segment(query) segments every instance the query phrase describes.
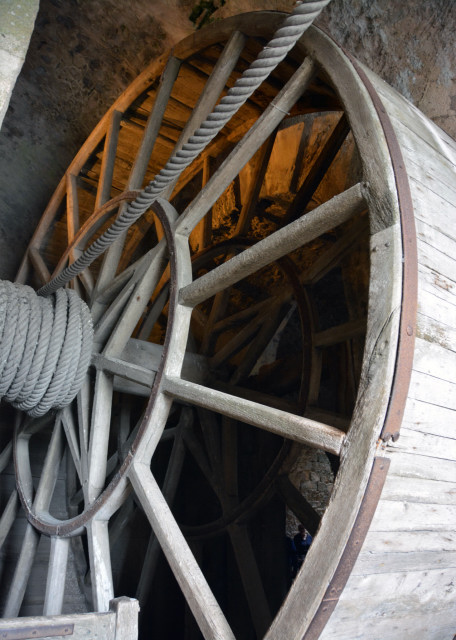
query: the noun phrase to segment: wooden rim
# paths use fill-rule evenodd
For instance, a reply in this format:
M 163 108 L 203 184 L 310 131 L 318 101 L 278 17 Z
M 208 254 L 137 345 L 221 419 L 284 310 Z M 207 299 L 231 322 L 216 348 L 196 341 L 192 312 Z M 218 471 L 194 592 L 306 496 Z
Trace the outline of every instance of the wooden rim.
M 326 586 L 333 576 L 347 544 L 365 493 L 387 409 L 395 367 L 402 280 L 401 226 L 395 180 L 386 139 L 368 92 L 345 54 L 321 31 L 312 27 L 296 46 L 300 54 L 309 56 L 335 90 L 344 108 L 363 163 L 363 179 L 369 186 L 364 192 L 369 208 L 371 236 L 371 275 L 367 334 L 362 376 L 349 433 L 341 441 L 341 464 L 329 505 L 323 517 L 319 531 L 306 560 L 281 609 L 265 636 L 268 640 L 276 637 L 299 638 L 304 634 L 324 597 Z M 235 17 L 214 25 L 207 31 L 198 32 L 183 41 L 174 50 L 174 58 L 185 59 L 201 49 L 226 39 L 237 28 L 250 37 L 269 37 L 281 21 L 281 15 L 272 13 L 254 14 Z M 109 126 L 109 120 L 116 112 L 125 110 L 132 100 L 138 97 L 159 73 L 165 64 L 163 60 L 154 64 L 139 77 L 107 113 L 69 167 L 68 176 L 76 176 L 89 154 L 101 141 Z M 146 470 L 156 443 L 154 435 L 133 447 L 129 465 L 129 477 L 154 527 L 161 529 L 147 497 L 144 487 L 156 496 L 156 489 Z M 39 262 L 37 255 L 52 219 L 65 196 L 67 179 L 63 179 L 57 189 L 34 236 L 18 276 L 18 280 L 25 281 L 31 265 Z M 195 205 L 186 211 L 174 225 L 173 234 L 178 240 L 177 251 L 182 250 L 189 234 L 199 222 L 201 215 Z M 166 373 L 164 403 L 170 403 L 169 397 L 178 397 L 196 403 L 192 389 L 184 389 L 177 377 Z M 180 287 L 180 307 L 191 308 L 199 301 L 197 286 L 189 282 Z M 102 507 L 99 512 L 108 518 L 112 509 Z M 69 535 L 59 524 L 53 533 Z M 184 593 L 196 586 L 183 584 Z M 175 552 L 171 544 L 168 552 L 171 558 Z M 341 202 L 349 211 L 353 204 Z M 206 292 L 209 278 L 201 286 Z M 167 542 L 162 537 L 161 542 L 166 548 Z M 381 343 L 389 345 L 382 351 Z M 220 401 L 222 396 L 217 396 L 214 402 Z M 313 585 L 312 593 L 307 587 Z

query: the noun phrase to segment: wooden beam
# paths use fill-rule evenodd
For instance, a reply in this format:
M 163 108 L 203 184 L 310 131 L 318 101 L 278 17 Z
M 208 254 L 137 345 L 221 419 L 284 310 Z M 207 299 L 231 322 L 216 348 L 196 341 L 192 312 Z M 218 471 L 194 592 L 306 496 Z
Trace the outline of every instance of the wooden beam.
M 290 480 L 287 475 L 280 475 L 276 481 L 276 486 L 277 490 L 283 499 L 287 506 L 294 514 L 309 532 L 313 537 L 316 533 L 320 523 L 321 517 Z
M 277 434 L 290 439 L 339 455 L 346 435 L 334 427 L 247 400 L 174 377 L 168 377 L 163 381 L 165 393 L 179 400 L 193 404 L 216 412 Z
M 134 488 L 173 572 L 175 577 L 200 628 L 205 640 L 236 640 L 194 557 L 171 512 L 150 470 L 150 466 L 135 462 L 132 466 L 129 476 Z
M 358 184 L 333 198 L 297 220 L 282 228 L 247 249 L 235 257 L 202 276 L 180 291 L 180 303 L 189 306 L 194 306 L 242 279 L 256 272 L 263 267 L 291 252 L 351 218 L 355 215 L 363 212 L 367 207 L 362 184 Z
M 343 143 L 350 129 L 346 116 L 343 114 L 326 142 L 308 173 L 303 183 L 289 207 L 284 216 L 284 222 L 285 224 L 295 219 L 303 214 L 307 205 L 321 182 L 333 160 Z

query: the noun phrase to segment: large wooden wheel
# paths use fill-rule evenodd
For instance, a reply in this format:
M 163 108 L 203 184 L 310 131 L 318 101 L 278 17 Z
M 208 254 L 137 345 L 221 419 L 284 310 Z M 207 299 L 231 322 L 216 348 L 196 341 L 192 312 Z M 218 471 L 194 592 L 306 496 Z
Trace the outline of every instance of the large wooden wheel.
M 105 611 L 113 595 L 139 595 L 147 632 L 164 637 L 183 637 L 232 638 L 258 638 L 301 638 L 308 627 L 342 555 L 364 495 L 388 405 L 393 376 L 400 305 L 401 242 L 397 197 L 387 147 L 369 96 L 349 61 L 329 38 L 313 28 L 175 184 L 127 234 L 71 284 L 91 306 L 95 327 L 95 350 L 86 382 L 73 406 L 35 422 L 19 415 L 1 456 L 5 477 L 0 537 L 6 551 L 1 590 L 5 617 L 27 614 L 27 597 L 38 566 L 48 565 L 42 612 L 52 615 L 76 606 L 67 584 L 79 574 L 78 607 L 85 597 L 91 610 Z M 53 196 L 27 252 L 18 279 L 38 286 L 75 259 L 190 135 L 280 24 L 280 14 L 250 14 L 221 23 L 182 42 L 165 63 L 160 60 L 143 73 L 112 107 L 79 152 Z M 322 519 L 288 477 L 292 463 L 310 448 L 329 454 L 335 476 L 331 497 Z M 302 569 L 289 589 L 285 549 L 285 504 L 316 536 Z M 16 487 L 7 482 L 14 458 Z M 161 548 L 172 572 L 159 561 Z

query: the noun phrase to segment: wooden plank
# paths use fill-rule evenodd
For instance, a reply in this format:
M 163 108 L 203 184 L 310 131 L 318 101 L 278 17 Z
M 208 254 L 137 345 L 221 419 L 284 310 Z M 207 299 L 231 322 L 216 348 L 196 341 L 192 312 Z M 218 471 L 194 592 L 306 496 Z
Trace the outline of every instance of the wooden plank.
M 431 503 L 410 503 L 406 501 L 389 501 L 381 500 L 378 506 L 370 527 L 370 531 L 382 531 L 390 533 L 397 531 L 417 531 L 421 529 L 429 531 L 449 531 L 454 525 L 456 514 L 456 505 L 443 505 Z
M 428 118 L 415 106 L 387 83 L 365 66 L 361 65 L 378 92 L 385 100 L 385 105 L 389 114 L 401 122 L 403 126 L 408 128 L 411 133 L 420 138 L 433 149 L 452 161 L 456 162 L 455 142 L 441 129 Z
M 29 258 L 34 270 L 38 277 L 40 281 L 43 285 L 50 281 L 51 277 L 51 274 L 46 264 L 39 251 L 37 247 L 30 246 L 28 253 Z
M 452 283 L 456 282 L 456 259 L 452 256 L 455 254 L 450 254 L 433 247 L 427 243 L 418 238 L 417 240 L 418 260 L 419 264 L 427 267 L 451 281 Z
M 244 591 L 249 607 L 256 634 L 258 638 L 262 638 L 271 622 L 272 618 L 271 613 L 251 542 L 246 527 L 242 525 L 234 524 L 228 525 L 228 532 L 233 549 L 240 574 Z
M 410 573 L 399 573 L 357 576 L 350 581 L 348 587 L 350 595 L 350 600 L 344 592 L 335 611 L 320 637 L 325 640 L 348 638 L 358 640 L 368 637 L 389 640 L 415 640 L 418 629 L 420 637 L 432 640 L 452 640 L 451 627 L 453 634 L 456 620 L 453 589 L 454 569 L 447 570 L 421 571 Z M 364 597 L 367 592 L 371 597 Z
M 416 335 L 420 338 L 439 345 L 445 349 L 451 350 L 455 351 L 456 339 L 456 327 L 440 322 L 421 313 L 417 313 L 417 328 Z M 445 317 L 451 319 L 450 315 Z
M 254 170 L 250 180 L 250 184 L 246 195 L 242 194 L 242 207 L 233 235 L 245 235 L 249 228 L 254 211 L 259 199 L 261 189 L 276 138 L 277 131 L 275 131 L 266 141 L 257 153 L 258 157 L 254 157 L 256 162 Z
M 422 167 L 433 176 L 438 176 L 440 181 L 451 189 L 455 188 L 452 179 L 456 171 L 456 144 L 453 142 L 453 151 L 455 158 L 453 161 L 446 152 L 451 150 L 443 146 L 437 150 L 426 143 L 423 144 L 423 139 L 418 136 L 411 133 L 410 129 L 403 124 L 400 119 L 393 115 L 391 119 L 403 153 L 407 167 L 409 159 L 415 162 L 419 158 L 422 162 Z
M 394 537 L 394 541 L 380 532 L 368 531 L 361 554 L 379 554 L 398 553 L 406 554 L 410 551 L 419 552 L 426 552 L 424 551 L 443 553 L 456 551 L 456 533 L 453 529 L 442 532 L 432 532 L 420 529 L 421 530 L 410 532 L 397 532 Z
M 144 132 L 139 151 L 136 156 L 128 181 L 127 188 L 141 187 L 153 147 L 155 143 L 170 94 L 175 82 L 181 63 L 177 58 L 171 56 L 168 61 L 162 77 L 160 87 Z M 98 292 L 106 287 L 110 280 L 114 277 L 122 252 L 126 234 L 122 234 L 114 244 L 110 246 L 104 257 L 102 266 L 93 295 L 93 301 L 98 296 Z
M 330 426 L 237 397 L 177 378 L 168 377 L 164 382 L 164 391 L 173 397 L 227 416 L 280 435 L 336 454 L 340 453 L 345 434 L 337 429 Z
M 454 256 L 456 248 L 456 237 L 453 237 L 449 234 L 436 229 L 425 221 L 422 221 L 416 218 L 416 226 L 417 238 L 431 247 L 449 256 Z M 454 210 L 454 217 L 456 217 L 456 207 Z
M 444 348 L 436 344 L 416 337 L 413 364 L 413 370 L 450 382 L 456 382 L 456 352 Z
M 280 229 L 216 268 L 197 279 L 180 292 L 180 302 L 188 306 L 194 306 L 260 269 L 317 237 L 365 210 L 366 206 L 362 186 L 358 184 L 341 194 L 333 198 L 299 219 Z
M 456 551 L 445 552 L 437 550 L 431 551 L 425 549 L 417 551 L 410 549 L 406 552 L 400 553 L 390 549 L 385 553 L 361 553 L 353 570 L 352 575 L 354 576 L 372 574 L 387 574 L 395 572 L 402 572 L 442 570 L 450 568 L 456 568 Z M 394 542 L 390 545 L 394 547 L 397 534 L 394 535 Z
M 454 219 L 456 208 L 454 202 L 450 202 L 429 188 L 427 184 L 423 183 L 412 176 L 409 176 L 409 181 L 415 217 L 431 226 L 437 230 L 454 238 L 455 234 L 453 227 Z
M 432 191 L 436 194 L 450 203 L 454 203 L 456 195 L 456 188 L 451 183 L 451 177 L 454 181 L 454 173 L 447 168 L 446 173 L 441 161 L 436 168 L 426 157 L 423 152 L 417 159 L 410 150 L 409 154 L 406 158 L 406 166 L 408 175 L 409 175 Z M 443 180 L 440 174 L 441 169 L 445 175 Z
M 456 287 L 454 281 L 450 278 L 447 277 L 438 270 L 437 271 L 430 268 L 424 264 L 420 263 L 418 265 L 418 269 L 420 292 L 422 290 L 431 293 L 456 306 Z
M 99 640 L 115 640 L 117 636 L 115 634 L 115 625 L 116 617 L 113 612 L 101 614 L 93 613 L 69 615 L 48 616 L 39 616 L 23 617 L 12 619 L 0 619 L 0 634 L 11 630 L 11 633 L 20 633 L 21 629 L 28 628 L 30 632 L 29 638 L 33 637 L 33 630 L 49 630 L 49 634 L 45 640 L 68 640 L 68 636 L 73 640 L 82 640 L 89 637 Z M 65 635 L 55 635 L 55 628 L 65 630 Z
M 212 111 L 221 94 L 225 87 L 227 81 L 237 63 L 240 54 L 245 44 L 245 37 L 240 31 L 235 31 L 225 46 L 199 96 L 173 150 L 173 154 L 177 153 L 200 126 L 207 117 Z M 163 192 L 163 197 L 168 199 L 173 191 L 174 182 Z
M 234 636 L 195 559 L 152 475 L 149 465 L 134 463 L 130 475 L 131 482 L 158 539 L 165 555 L 204 636 L 205 640 L 235 640 Z
M 414 453 L 418 455 L 425 455 L 434 458 L 442 458 L 448 460 L 456 460 L 456 427 L 453 419 L 448 428 L 448 437 L 443 437 L 412 430 L 407 428 L 407 425 L 402 425 L 400 433 L 400 438 L 396 442 L 391 444 L 391 448 L 401 451 L 405 451 L 409 453 Z
M 411 478 L 389 473 L 382 495 L 382 500 L 405 500 L 409 502 L 421 502 L 429 504 L 450 505 L 456 503 L 456 478 L 454 482 L 448 482 L 431 479 L 421 478 Z M 402 438 L 402 429 L 401 431 L 401 440 Z M 430 452 L 429 457 L 432 457 Z
M 404 413 L 403 424 L 406 428 L 432 435 L 447 437 L 454 437 L 455 433 L 454 419 L 455 415 L 454 410 L 444 407 L 437 406 L 426 401 L 418 400 L 414 400 L 409 398 Z
M 111 600 L 110 605 L 110 611 L 115 611 L 115 632 L 114 636 L 115 640 L 137 640 L 138 636 L 138 621 L 139 605 L 137 600 L 124 596 Z
M 8 592 L 8 596 L 2 614 L 4 618 L 14 618 L 18 616 L 32 568 L 38 544 L 41 535 L 29 524 L 27 524 L 25 534 L 22 542 L 20 555 L 15 569 L 13 579 Z
M 417 371 L 413 371 L 411 378 L 409 390 L 409 397 L 413 399 L 419 400 L 442 407 L 446 407 L 456 411 L 456 384 L 439 379 Z
M 419 478 L 449 482 L 454 482 L 455 474 L 455 464 L 453 460 L 441 459 L 437 461 L 432 457 L 424 455 L 417 455 L 413 453 L 388 448 L 389 456 L 391 460 L 390 473 L 404 477 Z

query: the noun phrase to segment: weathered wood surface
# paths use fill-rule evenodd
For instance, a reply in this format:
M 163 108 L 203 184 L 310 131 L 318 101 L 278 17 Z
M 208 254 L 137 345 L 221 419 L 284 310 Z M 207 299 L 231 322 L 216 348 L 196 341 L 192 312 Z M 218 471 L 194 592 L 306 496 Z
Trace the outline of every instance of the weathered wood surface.
M 28 638 L 42 638 L 46 640 L 64 640 L 69 637 L 75 640 L 81 640 L 88 637 L 101 640 L 136 640 L 138 636 L 138 616 L 139 606 L 136 600 L 124 596 L 110 601 L 108 610 L 104 613 L 91 613 L 75 615 L 57 615 L 14 618 L 6 618 L 0 619 L 0 637 L 28 640 Z
M 386 446 L 384 454 L 390 457 L 391 465 L 381 498 L 362 549 L 342 596 L 321 638 L 377 638 L 396 640 L 420 637 L 428 639 L 452 640 L 456 626 L 456 610 L 454 606 L 454 586 L 456 571 L 454 524 L 456 520 L 456 301 L 455 292 L 456 268 L 456 203 L 455 176 L 456 144 L 424 117 L 421 113 L 375 76 L 366 70 L 370 79 L 379 91 L 400 143 L 409 180 L 416 221 L 418 253 L 418 303 L 417 332 L 411 381 L 399 440 Z

